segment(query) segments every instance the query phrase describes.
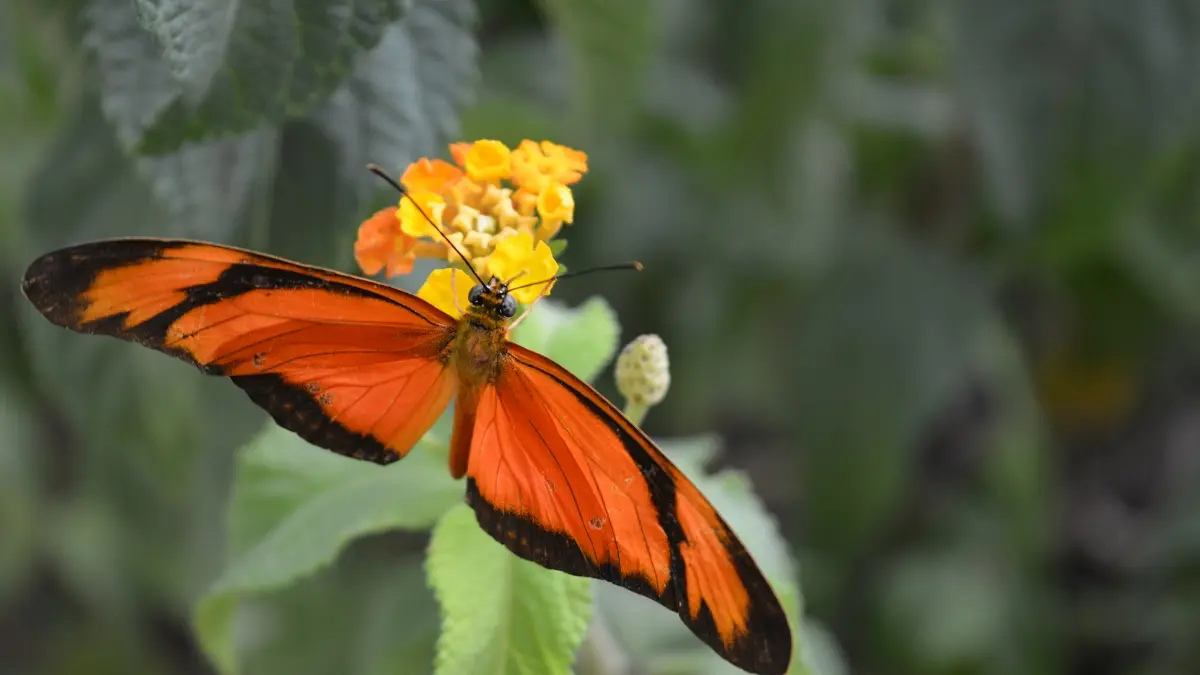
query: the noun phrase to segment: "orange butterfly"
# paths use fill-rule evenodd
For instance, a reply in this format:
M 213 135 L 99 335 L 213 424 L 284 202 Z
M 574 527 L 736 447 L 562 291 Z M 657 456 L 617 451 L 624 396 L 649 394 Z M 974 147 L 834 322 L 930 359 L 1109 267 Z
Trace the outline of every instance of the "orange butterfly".
M 466 497 L 483 529 L 517 555 L 551 569 L 608 581 L 650 598 L 675 611 L 695 634 L 730 662 L 752 673 L 780 675 L 789 667 L 793 642 L 784 610 L 748 552 L 713 506 L 636 425 L 591 387 L 549 359 L 509 341 L 508 328 L 518 304 L 498 278 L 473 286 L 466 313 L 457 320 L 419 297 L 373 281 L 218 244 L 162 239 L 115 239 L 78 245 L 47 254 L 30 264 L 22 282 L 25 295 L 50 322 L 76 331 L 113 336 L 153 348 L 198 366 L 204 373 L 229 377 L 281 425 L 314 444 L 346 456 L 386 465 L 402 458 L 457 396 L 449 461 L 453 477 L 467 476 Z

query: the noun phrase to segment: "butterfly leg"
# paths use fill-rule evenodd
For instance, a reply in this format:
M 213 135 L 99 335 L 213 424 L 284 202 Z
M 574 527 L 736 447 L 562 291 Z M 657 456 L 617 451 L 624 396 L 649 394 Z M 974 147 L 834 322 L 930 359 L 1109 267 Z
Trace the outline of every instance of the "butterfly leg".
M 517 327 L 533 310 L 536 305 L 536 301 L 546 296 L 544 289 L 542 294 L 538 296 L 525 312 L 521 316 L 516 318 L 509 326 L 509 331 Z
M 510 331 L 516 328 L 532 311 L 533 307 L 528 308 L 523 314 L 515 319 L 508 327 Z

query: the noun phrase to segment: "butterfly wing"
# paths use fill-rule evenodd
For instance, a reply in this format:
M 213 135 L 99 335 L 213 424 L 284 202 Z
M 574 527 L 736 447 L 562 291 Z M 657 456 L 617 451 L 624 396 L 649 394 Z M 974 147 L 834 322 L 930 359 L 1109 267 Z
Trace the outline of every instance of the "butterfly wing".
M 198 366 L 204 373 L 228 376 L 281 425 L 317 445 L 351 457 L 386 464 L 401 458 L 436 420 L 457 389 L 457 381 L 445 355 L 454 333 L 454 319 L 417 297 L 382 284 L 231 247 L 182 240 L 120 239 L 83 244 L 46 254 L 31 264 L 23 280 L 23 291 L 34 306 L 53 323 L 79 332 L 108 335 L 147 346 Z
M 791 659 L 791 633 L 783 608 L 748 552 L 706 498 L 661 452 L 650 439 L 595 390 L 547 358 L 515 345 L 509 345 L 509 358 L 496 381 L 470 396 L 477 404 L 467 469 L 467 497 L 483 529 L 518 555 L 549 568 L 611 582 L 653 599 L 677 613 L 692 631 L 726 659 L 755 674 L 783 674 Z

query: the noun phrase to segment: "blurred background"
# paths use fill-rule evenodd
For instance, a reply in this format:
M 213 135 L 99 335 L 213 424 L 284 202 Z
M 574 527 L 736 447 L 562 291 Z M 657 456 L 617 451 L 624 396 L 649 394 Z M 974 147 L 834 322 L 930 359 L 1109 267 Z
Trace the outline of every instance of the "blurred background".
M 1200 4 L 1187 0 L 543 0 L 415 0 L 364 20 L 345 42 L 310 45 L 330 68 L 310 67 L 290 98 L 255 100 L 258 51 L 279 54 L 268 30 L 225 56 L 251 74 L 250 88 L 162 46 L 137 21 L 195 19 L 169 0 L 0 0 L 0 670 L 4 673 L 211 673 L 188 628 L 189 605 L 219 571 L 234 452 L 265 419 L 235 388 L 146 350 L 51 329 L 24 304 L 17 282 L 32 257 L 63 244 L 114 235 L 188 236 L 244 245 L 350 271 L 356 225 L 389 198 L 359 166 L 373 160 L 397 169 L 457 138 L 554 139 L 590 153 L 565 262 L 573 268 L 639 258 L 646 273 L 585 278 L 554 291 L 572 304 L 599 293 L 616 307 L 626 338 L 659 332 L 670 346 L 674 388 L 645 424 L 653 435 L 719 432 L 727 441 L 720 463 L 746 469 L 794 548 L 808 614 L 828 629 L 851 673 L 869 675 L 1162 675 L 1200 672 L 1200 77 Z M 419 563 L 400 574 L 376 561 L 423 546 L 421 538 L 388 536 L 357 543 L 336 567 L 276 598 L 293 623 L 259 639 L 252 673 L 381 672 L 362 666 L 361 652 L 403 635 L 408 654 L 426 654 L 437 625 L 407 626 L 391 598 L 422 589 Z M 343 1 L 297 3 L 297 14 L 338 9 Z M 409 6 L 402 29 L 379 38 L 388 21 Z M 198 105 L 196 119 L 182 120 L 178 99 Z

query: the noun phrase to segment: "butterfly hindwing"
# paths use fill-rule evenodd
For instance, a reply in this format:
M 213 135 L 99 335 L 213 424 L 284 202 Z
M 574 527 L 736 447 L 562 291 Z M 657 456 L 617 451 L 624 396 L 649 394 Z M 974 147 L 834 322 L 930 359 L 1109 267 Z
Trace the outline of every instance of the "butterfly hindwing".
M 478 391 L 468 467 L 468 498 L 483 529 L 515 553 L 548 568 L 609 581 L 650 598 L 675 611 L 696 635 L 734 664 L 758 674 L 784 674 L 791 658 L 791 636 L 784 610 L 748 552 L 700 491 L 659 451 L 650 439 L 593 389 L 545 357 L 510 344 L 508 362 L 496 381 Z
M 228 376 L 281 425 L 317 445 L 345 455 L 385 464 L 400 458 L 433 423 L 455 393 L 458 383 L 445 352 L 453 334 L 454 320 L 416 297 L 382 284 L 231 247 L 179 240 L 119 239 L 85 244 L 49 253 L 31 264 L 22 282 L 25 295 L 51 322 L 80 332 L 108 335 L 135 342 L 192 363 L 207 373 Z

